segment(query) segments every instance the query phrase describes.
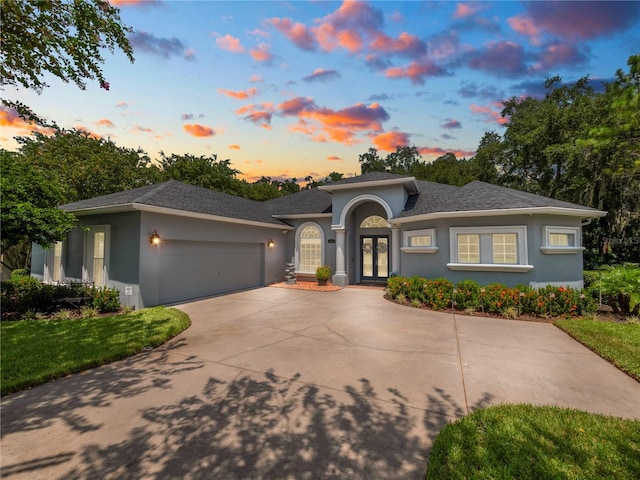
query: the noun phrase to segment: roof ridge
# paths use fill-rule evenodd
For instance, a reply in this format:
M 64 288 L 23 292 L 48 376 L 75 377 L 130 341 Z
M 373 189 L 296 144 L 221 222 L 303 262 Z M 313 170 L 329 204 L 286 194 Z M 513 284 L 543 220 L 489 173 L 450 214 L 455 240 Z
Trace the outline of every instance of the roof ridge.
M 144 201 L 149 199 L 161 192 L 165 190 L 170 184 L 175 183 L 182 183 L 172 179 L 170 180 L 157 184 L 147 192 L 141 196 L 133 199 L 131 203 L 144 203 Z

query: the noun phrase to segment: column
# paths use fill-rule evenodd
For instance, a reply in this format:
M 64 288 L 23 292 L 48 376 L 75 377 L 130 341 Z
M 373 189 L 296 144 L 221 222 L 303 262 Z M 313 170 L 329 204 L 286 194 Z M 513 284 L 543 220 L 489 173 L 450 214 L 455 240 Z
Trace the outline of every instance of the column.
M 391 267 L 391 272 L 400 275 L 400 264 L 401 246 L 401 242 L 400 227 L 391 227 L 391 242 L 392 246 Z
M 332 278 L 332 284 L 339 286 L 346 286 L 348 283 L 348 279 L 345 267 L 346 263 L 345 255 L 346 247 L 346 229 L 343 228 L 335 230 L 336 234 L 336 271 Z

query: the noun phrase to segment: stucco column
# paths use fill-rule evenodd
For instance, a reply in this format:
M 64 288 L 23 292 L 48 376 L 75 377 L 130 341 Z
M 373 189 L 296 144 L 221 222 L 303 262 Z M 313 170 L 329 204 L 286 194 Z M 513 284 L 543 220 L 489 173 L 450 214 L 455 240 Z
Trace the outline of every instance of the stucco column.
M 336 229 L 336 269 L 335 273 L 332 277 L 332 284 L 339 286 L 346 286 L 348 283 L 348 279 L 345 266 L 346 262 L 345 254 L 346 248 L 346 229 L 342 228 L 343 229 Z
M 401 244 L 400 227 L 391 227 L 391 241 L 392 245 L 391 266 L 391 272 L 400 275 L 400 266 Z

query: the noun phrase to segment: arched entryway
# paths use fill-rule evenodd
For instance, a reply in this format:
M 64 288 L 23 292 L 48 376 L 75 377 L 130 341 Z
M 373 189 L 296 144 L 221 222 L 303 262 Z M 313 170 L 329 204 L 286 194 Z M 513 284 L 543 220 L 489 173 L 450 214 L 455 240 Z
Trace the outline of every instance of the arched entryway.
M 364 194 L 355 197 L 346 203 L 340 214 L 340 224 L 331 226 L 336 233 L 336 273 L 333 279 L 334 284 L 352 284 L 369 283 L 384 284 L 390 275 L 396 263 L 394 256 L 394 239 L 399 236 L 395 230 L 390 228 L 389 219 L 393 216 L 392 211 L 386 201 L 376 195 Z

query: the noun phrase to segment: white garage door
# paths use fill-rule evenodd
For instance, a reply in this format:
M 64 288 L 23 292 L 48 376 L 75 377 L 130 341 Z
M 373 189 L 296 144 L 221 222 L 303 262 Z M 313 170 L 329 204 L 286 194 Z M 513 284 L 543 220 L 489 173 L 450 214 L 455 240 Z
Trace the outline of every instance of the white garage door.
M 165 304 L 256 287 L 264 284 L 264 245 L 254 243 L 192 242 L 170 241 L 163 244 L 160 256 L 159 302 Z

